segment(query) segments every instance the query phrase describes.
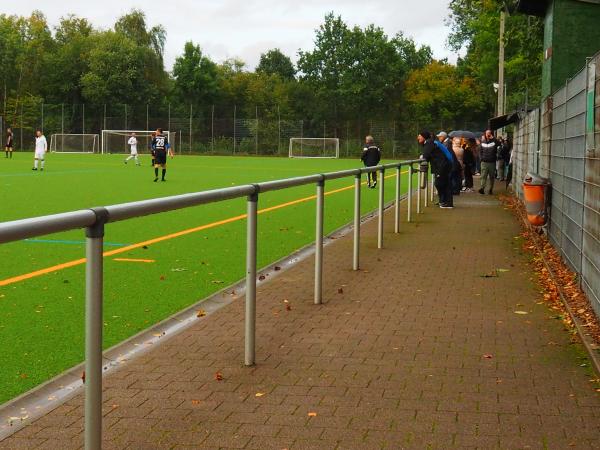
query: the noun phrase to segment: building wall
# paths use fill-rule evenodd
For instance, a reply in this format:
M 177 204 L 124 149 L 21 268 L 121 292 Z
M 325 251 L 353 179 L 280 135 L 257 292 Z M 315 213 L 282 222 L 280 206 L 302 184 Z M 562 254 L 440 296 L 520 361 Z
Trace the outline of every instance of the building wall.
M 600 48 L 600 4 L 584 2 L 577 0 L 554 0 L 548 8 L 545 20 L 545 35 L 544 50 L 552 48 L 552 56 L 544 61 L 542 84 L 542 98 L 547 97 L 564 85 L 565 81 L 582 66 L 584 65 L 587 57 L 596 53 Z

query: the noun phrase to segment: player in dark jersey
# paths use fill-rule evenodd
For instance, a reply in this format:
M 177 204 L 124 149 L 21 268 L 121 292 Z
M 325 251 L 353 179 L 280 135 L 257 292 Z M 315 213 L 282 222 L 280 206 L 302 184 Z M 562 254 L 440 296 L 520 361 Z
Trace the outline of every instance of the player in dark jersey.
M 148 147 L 149 147 L 152 159 L 151 162 L 151 166 L 154 167 L 155 161 L 155 152 L 153 144 L 154 140 L 154 139 L 156 136 L 156 132 L 152 132 L 151 135 L 151 139 L 149 145 L 148 143 Z
M 374 139 L 371 135 L 365 137 L 365 143 L 361 157 L 361 159 L 366 167 L 370 167 L 378 165 L 381 159 L 381 150 L 374 143 Z M 367 175 L 367 186 L 370 188 L 375 188 L 377 184 L 377 172 L 369 172 Z
M 14 136 L 11 128 L 9 127 L 6 132 L 6 136 L 5 147 L 6 158 L 12 158 L 14 140 Z
M 166 170 L 167 154 L 173 158 L 173 154 L 170 148 L 170 145 L 167 137 L 162 134 L 162 129 L 158 128 L 156 132 L 156 136 L 152 139 L 152 144 L 155 154 L 154 156 L 155 160 L 154 169 L 155 173 L 155 177 L 154 182 L 158 182 L 158 171 L 159 167 L 162 168 L 162 174 L 161 181 L 165 182 Z

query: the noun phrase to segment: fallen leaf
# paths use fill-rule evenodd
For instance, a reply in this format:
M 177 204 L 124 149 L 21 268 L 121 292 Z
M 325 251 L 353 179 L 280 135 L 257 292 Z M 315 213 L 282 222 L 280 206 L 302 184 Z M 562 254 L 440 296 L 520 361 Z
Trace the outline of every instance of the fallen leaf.
M 514 311 L 515 314 L 524 315 L 528 314 L 528 312 L 520 310 L 516 310 L 518 311 Z
M 308 412 L 308 417 L 316 417 L 317 415 L 317 413 L 315 412 Z
M 498 268 L 497 270 L 496 268 L 497 272 L 509 272 L 509 269 Z
M 183 268 L 172 268 L 171 271 L 174 272 L 181 272 L 186 271 L 189 269 Z
M 24 379 L 28 378 L 28 375 L 24 373 L 21 373 L 19 376 L 19 378 Z
M 165 280 L 165 276 L 163 275 L 161 275 L 160 278 L 160 280 Z
M 286 305 L 286 309 L 287 311 L 291 311 L 292 309 L 291 304 L 287 303 Z
M 280 271 L 281 269 L 281 267 L 277 266 L 275 266 L 274 269 L 276 271 Z
M 82 374 L 80 378 L 81 378 L 83 383 L 85 383 L 86 379 L 86 375 L 85 371 L 86 370 L 82 371 Z
M 200 400 L 191 400 L 192 405 L 196 405 L 200 404 Z
M 223 380 L 223 376 L 220 372 L 216 372 L 214 376 L 214 379 L 217 381 L 221 381 Z
M 206 316 L 206 312 L 202 309 L 201 309 L 197 311 L 196 316 L 197 317 L 202 317 Z
M 265 395 L 265 393 L 259 392 L 258 391 L 255 395 L 255 397 L 261 397 Z
M 485 354 L 484 353 L 483 358 L 488 359 L 492 359 L 493 355 L 492 357 L 492 354 Z
M 485 274 L 479 276 L 485 278 L 498 277 L 498 274 L 496 270 L 493 270 Z
M 582 308 L 576 311 L 580 314 L 581 314 L 585 313 L 585 309 Z
M 341 287 L 339 288 L 338 289 L 338 294 L 343 294 L 343 292 L 344 292 L 342 287 Z

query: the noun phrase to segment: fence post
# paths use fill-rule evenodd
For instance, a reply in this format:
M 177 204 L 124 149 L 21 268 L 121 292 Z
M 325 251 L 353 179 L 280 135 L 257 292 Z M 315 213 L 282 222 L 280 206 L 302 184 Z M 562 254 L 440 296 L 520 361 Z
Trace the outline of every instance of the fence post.
M 355 271 L 359 270 L 359 247 L 360 243 L 361 209 L 361 175 L 360 173 L 355 176 L 354 193 L 354 230 L 353 253 L 353 270 Z
M 236 148 L 236 115 L 237 111 L 236 110 L 237 108 L 235 104 L 234 103 L 233 120 L 233 154 L 235 154 Z
M 315 275 L 314 298 L 314 304 L 322 304 L 322 291 L 323 259 L 323 236 L 324 214 L 324 185 L 325 183 L 324 178 L 317 182 L 316 189 L 316 228 L 315 251 Z
M 259 107 L 255 106 L 255 122 L 256 126 L 255 133 L 255 152 L 258 156 L 258 129 L 259 125 L 258 118 L 258 108 Z
M 86 228 L 86 289 L 85 364 L 85 418 L 84 441 L 86 450 L 100 450 L 102 438 L 102 346 L 103 320 L 103 247 L 104 225 L 108 215 L 105 209 L 100 208 L 95 211 L 97 217 L 95 225 Z
M 168 130 L 171 131 L 171 103 L 169 103 L 168 106 Z
M 400 222 L 400 206 L 401 184 L 401 170 L 402 166 L 400 164 L 396 169 L 396 176 L 395 199 L 395 221 L 394 232 L 399 234 Z
M 247 241 L 246 264 L 246 292 L 245 315 L 245 366 L 251 366 L 255 364 L 255 339 L 256 333 L 255 329 L 256 321 L 256 294 L 257 272 L 257 216 L 258 188 L 256 193 L 248 196 L 247 203 Z
M 103 129 L 105 130 L 107 128 L 106 125 L 106 104 L 104 104 L 103 111 Z
M 124 105 L 125 117 L 125 125 L 124 129 L 127 130 L 128 128 L 128 116 L 127 118 L 128 111 L 127 104 Z
M 61 151 L 64 151 L 64 103 L 62 103 L 61 106 Z
M 408 192 L 407 193 L 407 222 L 411 222 L 412 220 L 412 202 L 413 180 L 413 166 L 411 162 L 409 165 Z
M 281 150 L 280 143 L 281 145 L 281 121 L 280 108 L 278 104 L 277 108 L 278 118 L 278 144 L 277 151 L 278 155 L 280 154 Z
M 379 192 L 378 220 L 378 249 L 383 248 L 383 241 L 384 219 L 384 194 L 385 174 L 385 170 L 383 167 L 380 169 Z
M 211 153 L 214 153 L 214 103 L 211 107 Z
M 41 129 L 43 133 L 44 131 L 44 103 L 42 100 L 41 107 Z
M 189 152 L 191 155 L 192 143 L 192 120 L 193 110 L 193 106 L 194 105 L 190 104 L 190 108 L 189 127 Z
M 146 109 L 146 130 L 149 130 L 149 105 L 147 102 Z

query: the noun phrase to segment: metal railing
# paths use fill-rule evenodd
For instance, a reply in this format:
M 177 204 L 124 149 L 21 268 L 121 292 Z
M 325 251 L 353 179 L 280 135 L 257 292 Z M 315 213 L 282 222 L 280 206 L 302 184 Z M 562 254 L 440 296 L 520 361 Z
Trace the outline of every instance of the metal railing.
M 413 175 L 417 173 L 419 177 L 418 188 L 427 174 L 412 167 L 421 160 L 409 160 L 389 164 L 265 182 L 108 206 L 0 223 L 0 244 L 76 229 L 85 229 L 86 240 L 85 345 L 85 449 L 90 450 L 101 449 L 102 411 L 102 371 L 103 289 L 103 243 L 106 224 L 142 216 L 243 197 L 247 197 L 247 237 L 245 315 L 245 365 L 250 366 L 255 364 L 257 258 L 257 207 L 259 195 L 267 192 L 316 183 L 315 279 L 314 292 L 314 304 L 322 304 L 323 249 L 325 185 L 326 181 L 354 176 L 354 221 L 353 270 L 359 270 L 360 229 L 361 223 L 361 175 L 370 172 L 379 172 L 378 221 L 378 248 L 383 248 L 385 170 L 396 170 L 394 230 L 397 234 L 400 229 L 400 200 L 402 167 L 408 167 L 407 221 L 412 222 Z M 417 189 L 417 214 L 422 213 L 420 188 Z M 427 206 L 429 183 L 426 183 L 424 199 Z

